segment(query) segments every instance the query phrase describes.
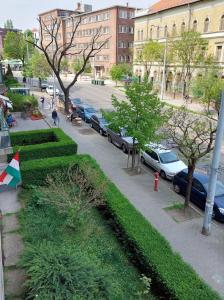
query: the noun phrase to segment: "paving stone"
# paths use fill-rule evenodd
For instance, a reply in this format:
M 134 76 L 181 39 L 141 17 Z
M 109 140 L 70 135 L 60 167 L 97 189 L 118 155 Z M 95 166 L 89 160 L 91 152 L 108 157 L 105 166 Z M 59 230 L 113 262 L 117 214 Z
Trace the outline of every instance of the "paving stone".
M 17 264 L 20 256 L 22 254 L 23 248 L 23 244 L 22 239 L 20 235 L 16 233 L 6 233 L 4 234 L 3 235 L 3 245 L 4 261 L 4 265 L 7 266 L 13 266 Z
M 13 189 L 13 190 L 8 191 L 0 192 L 0 210 L 1 210 L 3 215 L 9 213 L 15 213 L 19 211 L 21 207 L 20 203 L 18 200 L 18 194 L 20 189 L 16 190 Z
M 18 296 L 15 298 L 13 297 L 13 300 L 18 300 L 23 299 L 22 295 L 24 294 L 25 290 L 24 283 L 26 279 L 25 273 L 24 270 L 20 269 L 15 269 L 11 270 L 6 270 L 4 275 L 6 284 L 5 285 L 5 294 L 9 297 L 16 296 Z
M 3 216 L 3 233 L 5 233 L 13 231 L 18 230 L 20 226 L 18 220 L 17 215 L 15 214 L 11 214 L 13 215 L 9 215 Z

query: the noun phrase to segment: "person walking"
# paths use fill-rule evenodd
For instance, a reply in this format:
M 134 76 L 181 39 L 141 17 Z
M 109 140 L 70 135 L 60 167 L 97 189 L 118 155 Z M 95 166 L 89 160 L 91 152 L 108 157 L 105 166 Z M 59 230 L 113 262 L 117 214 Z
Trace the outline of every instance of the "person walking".
M 55 127 L 57 125 L 56 121 L 58 120 L 58 115 L 56 110 L 55 108 L 52 112 L 52 117 Z
M 44 109 L 44 105 L 45 99 L 43 95 L 40 99 L 41 103 L 41 108 Z

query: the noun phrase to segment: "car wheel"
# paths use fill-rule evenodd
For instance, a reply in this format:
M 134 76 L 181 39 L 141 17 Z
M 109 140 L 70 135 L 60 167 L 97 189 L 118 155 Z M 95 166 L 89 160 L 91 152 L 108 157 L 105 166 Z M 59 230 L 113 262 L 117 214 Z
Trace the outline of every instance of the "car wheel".
M 122 148 L 123 153 L 127 153 L 127 148 L 123 143 Z
M 111 144 L 112 143 L 112 139 L 110 135 L 108 135 L 108 140 Z
M 180 190 L 179 186 L 174 184 L 173 187 L 174 191 L 178 194 L 180 194 Z
M 103 134 L 103 130 L 101 129 L 100 128 L 99 132 L 101 136 L 105 135 Z
M 144 164 L 145 164 L 145 159 L 142 155 L 141 157 L 141 163 Z
M 160 171 L 160 174 L 161 178 L 166 179 L 167 179 L 166 174 L 164 171 Z

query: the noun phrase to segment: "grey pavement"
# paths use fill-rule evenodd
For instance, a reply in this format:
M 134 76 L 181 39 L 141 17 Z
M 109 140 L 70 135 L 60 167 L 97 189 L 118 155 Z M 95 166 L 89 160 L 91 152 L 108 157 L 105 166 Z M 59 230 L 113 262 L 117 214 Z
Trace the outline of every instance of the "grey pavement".
M 180 223 L 175 222 L 163 209 L 177 201 L 183 201 L 183 198 L 174 193 L 169 182 L 160 180 L 159 187 L 159 192 L 154 192 L 153 187 L 153 170 L 142 166 L 144 171 L 141 175 L 131 176 L 124 170 L 126 168 L 127 156 L 119 149 L 107 141 L 107 138 L 101 136 L 87 125 L 83 125 L 83 127 L 76 127 L 65 121 L 65 116 L 61 115 L 60 127 L 79 144 L 78 153 L 87 153 L 96 159 L 98 163 L 107 175 L 117 186 L 121 191 L 129 200 L 170 243 L 174 251 L 178 252 L 195 270 L 208 284 L 216 290 L 224 297 L 224 236 L 223 232 L 224 226 L 215 222 L 212 227 L 212 236 L 206 237 L 201 234 L 202 222 L 202 215 L 198 218 Z M 48 109 L 44 111 L 49 121 L 51 117 L 51 113 Z M 84 133 L 83 129 L 88 129 L 87 132 Z

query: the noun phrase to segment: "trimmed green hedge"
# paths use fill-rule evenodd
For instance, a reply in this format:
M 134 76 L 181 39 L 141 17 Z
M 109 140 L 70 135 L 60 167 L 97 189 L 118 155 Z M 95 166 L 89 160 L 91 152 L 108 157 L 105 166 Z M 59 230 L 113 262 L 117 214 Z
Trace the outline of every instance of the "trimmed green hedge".
M 19 149 L 20 157 L 20 161 L 39 159 L 51 157 L 65 156 L 75 154 L 77 153 L 77 144 L 59 128 L 51 128 L 53 129 L 40 130 L 28 131 L 24 131 L 12 133 L 10 135 L 14 153 Z M 9 155 L 7 160 L 10 160 L 13 155 Z
M 219 295 L 209 287 L 204 282 L 187 263 L 185 263 L 179 255 L 173 252 L 170 245 L 165 239 L 133 206 L 116 187 L 113 183 L 108 180 L 96 162 L 88 155 L 66 156 L 64 157 L 57 157 L 39 160 L 35 160 L 28 162 L 23 162 L 21 167 L 23 182 L 24 186 L 29 185 L 41 185 L 45 184 L 46 175 L 62 168 L 66 168 L 72 163 L 77 164 L 84 172 L 87 165 L 99 171 L 99 180 L 106 179 L 108 183 L 105 193 L 105 201 L 108 209 L 113 217 L 114 221 L 124 234 L 125 242 L 134 250 L 141 262 L 149 273 L 149 277 L 153 273 L 153 278 L 165 292 L 167 299 L 195 300 L 216 299 L 220 299 Z M 96 179 L 92 177 L 92 185 L 97 185 Z

